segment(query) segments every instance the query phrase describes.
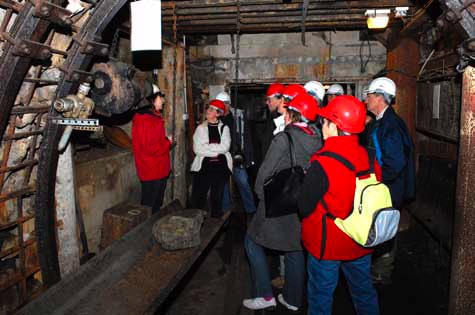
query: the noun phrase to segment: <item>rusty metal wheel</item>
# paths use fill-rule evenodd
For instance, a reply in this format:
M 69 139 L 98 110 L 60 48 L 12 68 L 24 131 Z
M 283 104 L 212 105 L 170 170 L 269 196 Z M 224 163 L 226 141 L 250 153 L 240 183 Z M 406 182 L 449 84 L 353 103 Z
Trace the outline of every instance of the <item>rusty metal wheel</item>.
M 37 247 L 40 268 L 44 287 L 48 287 L 60 280 L 57 248 L 54 192 L 58 159 L 58 144 L 63 128 L 52 122 L 52 118 L 58 116 L 53 107 L 54 100 L 75 92 L 79 84 L 92 78 L 87 71 L 92 65 L 95 56 L 107 57 L 107 46 L 100 43 L 102 33 L 126 2 L 125 0 L 103 0 L 97 3 L 92 0 L 82 1 L 83 11 L 72 13 L 61 6 L 62 1 L 15 1 L 0 1 L 0 79 L 0 131 L 2 138 L 0 169 L 0 233 L 15 231 L 16 245 L 6 250 L 0 250 L 0 258 L 16 255 L 19 267 L 14 276 L 2 282 L 0 274 L 0 290 L 19 284 L 20 304 L 27 299 L 26 278 L 39 270 L 31 261 L 31 251 Z

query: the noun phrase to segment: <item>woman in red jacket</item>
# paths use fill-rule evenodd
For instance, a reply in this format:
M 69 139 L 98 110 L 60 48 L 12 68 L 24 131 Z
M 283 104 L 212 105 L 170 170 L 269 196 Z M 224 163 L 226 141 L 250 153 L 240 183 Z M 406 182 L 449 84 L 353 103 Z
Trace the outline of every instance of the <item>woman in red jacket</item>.
M 330 315 L 332 311 L 333 294 L 338 282 L 339 271 L 341 267 L 349 287 L 357 315 L 374 315 L 379 314 L 377 295 L 372 283 L 370 272 L 372 250 L 364 248 L 359 245 L 337 227 L 327 213 L 327 209 L 333 216 L 344 219 L 349 215 L 353 208 L 356 173 L 369 169 L 369 162 L 366 150 L 359 145 L 357 134 L 364 130 L 366 111 L 365 105 L 353 96 L 338 96 L 325 107 L 319 109 L 318 114 L 324 119 L 322 131 L 325 142 L 323 147 L 312 156 L 310 166 L 302 186 L 299 204 L 299 210 L 302 217 L 302 241 L 309 253 L 308 266 L 308 302 L 310 315 Z M 339 161 L 332 157 L 319 155 L 323 152 L 329 152 L 336 153 L 350 162 L 354 167 L 356 171 L 351 171 Z
M 173 140 L 172 136 L 166 136 L 164 125 L 164 121 L 161 114 L 164 102 L 164 95 L 158 88 L 154 86 L 154 92 L 148 99 L 151 106 L 138 111 L 134 116 L 132 127 L 132 144 L 137 174 L 141 182 L 142 193 L 141 196 L 141 204 L 152 207 L 152 213 L 158 212 L 163 202 L 167 179 L 170 173 L 171 168 L 170 157 L 170 150 Z

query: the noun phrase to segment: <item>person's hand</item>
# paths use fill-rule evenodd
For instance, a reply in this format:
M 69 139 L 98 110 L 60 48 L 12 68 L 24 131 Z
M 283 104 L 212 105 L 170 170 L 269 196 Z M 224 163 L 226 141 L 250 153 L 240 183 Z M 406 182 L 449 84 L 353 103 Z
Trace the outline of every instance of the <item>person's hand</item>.
M 167 137 L 171 144 L 171 147 L 174 147 L 176 144 L 176 138 L 174 137 L 175 136 L 169 135 Z

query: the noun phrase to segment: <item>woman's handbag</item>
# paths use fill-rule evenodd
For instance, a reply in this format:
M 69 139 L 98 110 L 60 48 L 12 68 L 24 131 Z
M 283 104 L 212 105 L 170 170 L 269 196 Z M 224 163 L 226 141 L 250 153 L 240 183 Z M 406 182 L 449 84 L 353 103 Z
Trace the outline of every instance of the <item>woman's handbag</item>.
M 298 196 L 300 192 L 300 188 L 305 175 L 304 169 L 300 166 L 296 165 L 296 159 L 294 150 L 292 137 L 288 132 L 284 131 L 288 138 L 289 142 L 289 147 L 291 167 L 282 170 L 274 174 L 265 180 L 264 185 L 265 216 L 268 218 L 278 217 L 298 212 L 297 209 Z

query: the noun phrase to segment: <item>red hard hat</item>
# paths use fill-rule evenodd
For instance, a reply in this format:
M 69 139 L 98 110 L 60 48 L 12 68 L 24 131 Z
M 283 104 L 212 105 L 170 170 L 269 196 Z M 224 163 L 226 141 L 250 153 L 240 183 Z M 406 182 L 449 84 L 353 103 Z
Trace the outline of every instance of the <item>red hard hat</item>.
M 365 127 L 366 111 L 365 105 L 355 97 L 347 95 L 338 96 L 328 103 L 327 107 L 319 108 L 317 114 L 322 117 L 334 122 L 340 130 L 350 133 L 359 133 L 363 131 Z
M 306 120 L 313 121 L 317 118 L 318 104 L 314 97 L 306 93 L 300 94 L 293 98 L 289 103 L 288 108 L 299 112 Z
M 296 84 L 291 84 L 287 86 L 283 92 L 284 97 L 287 98 L 292 99 L 301 94 L 307 94 L 306 90 L 305 89 L 302 85 Z
M 226 106 L 224 102 L 220 100 L 214 99 L 210 101 L 209 105 L 210 107 L 214 107 L 217 111 L 221 111 L 222 114 L 226 114 Z
M 279 83 L 273 83 L 268 87 L 266 95 L 268 97 L 280 97 L 282 94 L 285 87 L 283 84 Z

